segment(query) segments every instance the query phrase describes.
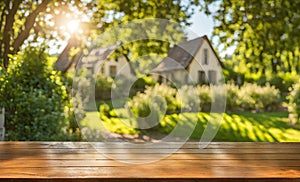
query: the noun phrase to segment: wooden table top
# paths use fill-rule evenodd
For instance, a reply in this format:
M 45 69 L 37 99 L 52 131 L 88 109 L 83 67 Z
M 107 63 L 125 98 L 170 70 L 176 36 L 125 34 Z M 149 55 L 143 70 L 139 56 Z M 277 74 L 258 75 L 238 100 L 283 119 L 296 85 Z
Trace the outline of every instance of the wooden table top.
M 105 179 L 109 181 L 136 181 L 140 180 L 145 181 L 190 181 L 206 180 L 220 181 L 229 179 L 234 180 L 239 180 L 243 179 L 252 180 L 284 180 L 300 181 L 300 143 L 261 143 L 217 142 L 209 144 L 207 148 L 203 149 L 198 149 L 198 143 L 194 142 L 189 142 L 185 144 L 178 150 L 166 158 L 155 162 L 144 164 L 134 164 L 158 159 L 163 155 L 173 152 L 177 145 L 173 143 L 164 144 L 157 148 L 140 144 L 134 147 L 130 146 L 125 143 L 96 143 L 96 149 L 86 142 L 0 142 L 0 181 L 13 180 L 18 181 L 29 180 L 27 181 L 48 179 L 62 181 L 72 181 L 76 180 L 83 181 L 95 181 L 99 179 Z M 120 159 L 126 163 L 120 162 L 106 157 L 102 152 L 105 153 L 111 157 Z

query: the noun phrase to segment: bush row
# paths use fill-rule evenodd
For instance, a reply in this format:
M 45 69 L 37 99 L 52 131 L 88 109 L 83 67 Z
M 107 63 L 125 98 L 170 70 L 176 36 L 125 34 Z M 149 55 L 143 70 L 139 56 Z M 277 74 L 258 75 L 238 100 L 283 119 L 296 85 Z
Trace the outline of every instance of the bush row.
M 279 89 L 282 95 L 285 96 L 289 93 L 289 88 L 298 81 L 300 77 L 297 73 L 293 72 L 292 73 L 286 72 L 287 73 L 282 72 L 274 74 L 268 74 L 264 75 L 256 74 L 238 74 L 231 71 L 227 71 L 225 74 L 225 79 L 228 80 L 235 80 L 237 83 L 240 82 L 239 84 L 248 83 L 257 83 L 257 84 L 262 86 L 268 84 L 269 84 L 276 87 L 275 88 Z
M 212 102 L 219 104 L 217 100 L 220 95 L 218 92 L 213 98 L 211 89 L 208 85 L 196 86 L 189 86 L 187 85 L 182 87 L 177 90 L 166 85 L 158 85 L 158 84 L 153 87 L 147 87 L 144 93 L 139 93 L 130 100 L 128 104 L 129 107 L 135 115 L 142 117 L 148 116 L 154 106 L 159 105 L 159 110 L 167 113 L 204 111 L 206 112 L 210 111 Z M 248 111 L 265 112 L 276 111 L 279 109 L 281 102 L 279 90 L 269 84 L 262 86 L 255 84 L 246 83 L 241 88 L 231 83 L 226 85 L 226 106 L 226 111 Z M 222 89 L 220 93 L 223 94 Z
M 127 81 L 126 80 L 120 81 L 115 82 L 113 78 L 104 76 L 102 75 L 98 75 L 95 81 L 95 99 L 98 100 L 110 100 L 111 98 L 111 94 L 112 88 L 122 88 L 122 85 L 125 84 L 125 85 L 129 83 L 123 83 Z M 150 76 L 144 76 L 139 78 L 132 84 L 129 95 L 131 97 L 135 96 L 138 92 L 144 92 L 145 88 L 148 86 L 152 86 L 155 84 Z
M 233 84 L 227 84 L 226 87 L 226 91 L 227 110 L 230 111 L 239 111 L 237 110 L 246 111 L 252 111 L 263 112 L 268 111 L 266 112 L 276 111 L 279 109 L 281 102 L 280 95 L 280 91 L 273 86 L 269 85 L 271 84 L 266 84 L 265 86 L 261 86 L 256 84 L 247 83 L 240 87 L 240 88 L 236 86 Z
M 287 98 L 288 98 L 289 104 L 288 108 L 289 114 L 290 124 L 296 125 L 300 125 L 300 82 L 295 84 L 294 84 L 292 88 L 290 89 L 290 93 Z

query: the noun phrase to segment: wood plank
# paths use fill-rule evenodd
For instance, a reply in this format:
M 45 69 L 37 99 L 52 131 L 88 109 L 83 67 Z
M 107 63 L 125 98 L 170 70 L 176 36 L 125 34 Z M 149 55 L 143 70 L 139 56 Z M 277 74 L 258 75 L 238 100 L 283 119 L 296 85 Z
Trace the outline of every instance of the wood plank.
M 69 148 L 74 149 L 97 148 L 160 148 L 160 149 L 164 148 L 168 149 L 169 148 L 176 148 L 182 145 L 182 149 L 189 148 L 194 149 L 199 147 L 199 143 L 197 142 L 179 143 L 181 142 L 169 142 L 161 143 L 153 145 L 146 145 L 142 143 L 137 143 L 132 147 L 133 143 L 122 142 L 96 143 L 90 142 L 92 143 L 86 142 L 42 142 L 44 143 L 38 142 L 0 142 L 0 148 L 6 147 L 13 148 L 23 148 L 42 149 L 55 148 L 59 149 Z M 268 148 L 296 148 L 300 149 L 300 145 L 295 142 L 288 142 L 282 143 L 276 142 L 272 143 L 264 142 L 225 142 L 219 143 L 213 142 L 208 145 L 206 149 L 210 149 L 219 148 L 217 149 L 234 148 L 263 148 L 267 149 Z
M 35 159 L 30 161 L 25 162 L 21 160 L 1 160 L 0 163 L 1 163 L 0 170 L 4 168 L 13 168 L 44 167 L 45 165 L 48 167 L 90 167 L 121 166 L 129 166 L 138 163 L 143 163 L 146 161 L 143 159 L 136 159 L 124 160 L 125 163 L 118 162 L 110 159 L 92 160 L 50 160 L 48 159 L 38 160 Z M 171 165 L 174 167 L 182 166 L 180 167 L 189 166 L 226 166 L 239 167 L 237 166 L 244 167 L 299 167 L 300 160 L 276 160 L 278 161 L 270 160 L 219 160 L 221 159 L 215 160 L 179 160 L 166 159 L 156 162 L 148 164 L 143 165 L 150 166 L 166 166 Z
M 300 174 L 300 167 L 291 167 L 287 168 L 281 167 L 222 167 L 200 166 L 189 166 L 189 168 L 185 167 L 179 167 L 173 168 L 169 166 L 161 166 L 157 167 L 141 165 L 136 166 L 106 167 L 64 167 L 46 168 L 48 167 L 40 168 L 11 168 L 1 169 L 0 178 L 52 178 L 58 177 L 65 178 L 83 178 L 87 177 L 102 178 L 127 178 L 125 177 L 134 178 L 204 178 L 208 177 L 219 178 L 233 177 L 250 178 L 264 177 L 269 178 L 281 177 L 290 178 L 299 178 Z
M 236 159 L 243 160 L 241 159 L 248 160 L 255 159 L 259 160 L 263 159 L 264 160 L 276 160 L 289 159 L 293 159 L 300 160 L 300 154 L 291 154 L 285 155 L 280 153 L 268 154 L 256 154 L 258 153 L 250 154 L 224 154 L 220 153 L 208 154 L 184 154 L 186 153 L 180 154 L 176 153 L 166 158 L 169 159 L 204 159 L 208 160 L 213 159 Z M 107 159 L 107 157 L 101 154 L 97 153 L 93 154 L 87 153 L 76 153 L 54 154 L 47 154 L 29 155 L 25 155 L 21 153 L 12 153 L 10 154 L 0 155 L 0 160 L 8 159 L 13 159 L 15 158 L 19 160 L 31 160 L 35 159 L 39 160 L 44 159 L 79 159 L 77 160 L 86 159 L 96 159 L 100 160 L 103 159 Z M 134 155 L 135 159 L 156 159 L 162 157 L 162 154 L 110 154 L 111 157 L 122 159 L 132 159 Z
M 226 143 L 212 143 L 205 149 L 198 149 L 198 142 L 187 143 L 179 150 L 174 150 L 178 145 L 178 143 L 169 143 L 152 149 L 150 146 L 140 145 L 131 146 L 123 143 L 97 143 L 97 151 L 87 142 L 0 142 L 0 180 L 32 180 L 40 179 L 61 180 L 65 182 L 67 180 L 95 180 L 102 179 L 123 180 L 127 181 L 134 180 L 138 181 L 175 179 L 191 181 L 203 180 L 219 180 L 224 179 L 237 180 L 235 179 L 260 180 L 300 180 L 300 143 L 236 143 L 232 142 Z M 129 164 L 128 163 L 150 161 L 167 155 L 170 152 L 176 152 L 165 159 L 152 163 L 139 165 Z M 107 153 L 111 157 L 122 159 L 127 163 L 122 163 L 107 158 L 107 156 L 104 156 L 98 151 Z
M 58 154 L 71 153 L 103 153 L 108 154 L 131 153 L 139 153 L 148 154 L 146 153 L 152 154 L 156 153 L 161 154 L 167 154 L 175 152 L 178 153 L 188 153 L 192 154 L 197 153 L 208 153 L 206 154 L 212 153 L 235 154 L 248 154 L 252 153 L 256 154 L 265 153 L 270 154 L 274 153 L 291 154 L 291 153 L 296 154 L 300 154 L 300 149 L 294 148 L 288 149 L 290 148 L 269 148 L 265 149 L 255 148 L 249 148 L 251 149 L 243 148 L 239 149 L 235 148 L 231 149 L 231 148 L 222 149 L 224 148 L 216 149 L 178 149 L 180 150 L 172 149 L 156 149 L 138 148 L 140 149 L 130 148 L 126 149 L 120 148 L 110 148 L 106 149 L 106 148 L 97 149 L 97 150 L 92 148 L 84 149 L 66 149 L 68 148 L 63 149 L 59 148 L 59 149 L 52 148 L 46 149 L 18 149 L 18 150 L 7 148 L 1 148 L 0 151 L 0 155 L 2 155 L 14 153 L 22 153 L 26 155 L 36 153 Z

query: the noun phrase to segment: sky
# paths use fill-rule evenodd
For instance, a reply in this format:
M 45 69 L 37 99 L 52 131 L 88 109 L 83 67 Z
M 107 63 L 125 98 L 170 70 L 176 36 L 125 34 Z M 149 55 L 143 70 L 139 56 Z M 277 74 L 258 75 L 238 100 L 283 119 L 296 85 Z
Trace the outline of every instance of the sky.
M 193 33 L 188 34 L 188 40 L 190 40 L 196 38 L 200 36 L 207 35 L 208 38 L 211 39 L 211 36 L 213 31 L 214 23 L 212 17 L 213 16 L 208 16 L 204 13 L 199 11 L 196 11 L 194 15 L 191 18 L 192 25 L 189 27 L 187 27 L 188 31 L 190 31 Z M 228 50 L 224 51 L 218 50 L 220 51 L 219 56 L 223 57 L 227 54 L 228 55 L 232 55 L 235 49 L 235 47 L 233 46 L 228 48 L 226 49 Z M 217 46 L 218 42 L 214 42 L 217 40 L 215 38 L 213 42 L 212 40 L 213 47 L 217 50 Z
M 189 27 L 187 28 L 189 29 L 195 34 L 198 36 L 201 36 L 206 35 L 210 38 L 211 35 L 213 30 L 213 19 L 210 17 L 209 17 L 202 12 L 197 11 L 192 17 L 191 19 L 192 25 Z M 196 38 L 195 35 L 190 35 L 192 34 L 188 35 L 188 39 L 192 39 Z

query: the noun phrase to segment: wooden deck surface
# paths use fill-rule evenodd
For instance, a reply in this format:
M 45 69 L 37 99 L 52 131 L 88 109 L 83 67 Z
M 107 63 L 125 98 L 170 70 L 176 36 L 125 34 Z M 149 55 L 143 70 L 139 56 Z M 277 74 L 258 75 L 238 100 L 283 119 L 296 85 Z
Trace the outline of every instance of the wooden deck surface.
M 300 143 L 233 143 L 229 142 L 219 143 L 212 143 L 205 149 L 198 149 L 198 143 L 186 143 L 177 152 L 162 160 L 146 164 L 131 164 L 133 163 L 156 159 L 174 150 L 176 143 L 163 144 L 157 148 L 148 147 L 141 144 L 135 147 L 130 147 L 124 143 L 120 144 L 116 143 L 96 143 L 97 150 L 88 143 L 80 142 L 0 142 L 0 181 L 14 180 L 17 181 L 47 180 L 70 181 L 96 181 L 99 179 L 111 181 L 199 181 L 220 181 L 225 180 L 238 181 L 243 179 L 250 180 L 262 180 L 271 181 L 275 180 L 288 181 L 300 181 Z M 114 158 L 122 159 L 125 163 L 110 159 L 100 153 L 103 152 Z

